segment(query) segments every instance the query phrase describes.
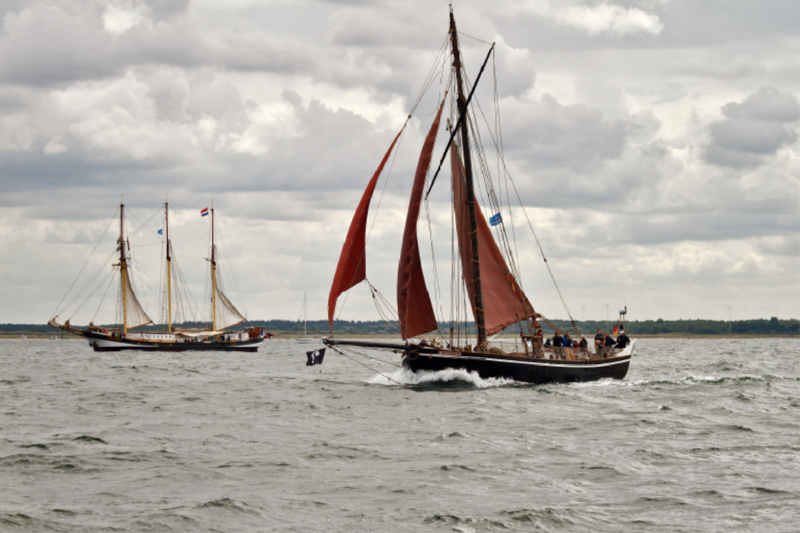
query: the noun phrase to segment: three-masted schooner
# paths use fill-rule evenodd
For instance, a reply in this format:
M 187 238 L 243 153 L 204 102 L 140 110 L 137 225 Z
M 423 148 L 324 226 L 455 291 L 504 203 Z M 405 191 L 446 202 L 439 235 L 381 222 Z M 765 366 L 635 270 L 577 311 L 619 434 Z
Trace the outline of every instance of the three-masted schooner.
M 121 202 L 119 210 L 120 233 L 117 242 L 118 262 L 112 266 L 118 269 L 120 280 L 119 293 L 119 306 L 122 312 L 120 328 L 99 327 L 91 323 L 84 329 L 71 326 L 69 319 L 63 324 L 58 324 L 56 316 L 49 321 L 50 326 L 86 337 L 91 347 L 96 351 L 140 350 L 175 351 L 238 351 L 255 352 L 269 335 L 259 327 L 252 327 L 236 332 L 228 330 L 247 321 L 219 287 L 214 225 L 214 208 L 210 208 L 211 230 L 210 268 L 211 278 L 211 328 L 194 328 L 176 327 L 173 323 L 173 252 L 169 234 L 169 204 L 165 201 L 164 208 L 165 217 L 166 275 L 166 331 L 161 332 L 137 331 L 138 329 L 154 323 L 136 297 L 130 274 L 130 240 L 126 238 L 124 220 L 125 206 Z M 206 217 L 207 208 L 200 212 Z
M 622 378 L 626 375 L 632 355 L 633 341 L 624 346 L 592 349 L 550 347 L 543 344 L 538 319 L 547 320 L 536 312 L 523 291 L 508 242 L 498 245 L 476 199 L 471 152 L 475 147 L 469 133 L 472 123 L 469 106 L 484 66 L 495 49 L 493 45 L 469 94 L 465 94 L 459 40 L 451 7 L 448 39 L 452 60 L 449 90 L 455 99 L 454 116 L 450 118 L 451 131 L 443 162 L 449 149 L 451 170 L 454 229 L 461 269 L 453 278 L 467 293 L 477 337 L 454 335 L 452 324 L 449 332 L 441 332 L 424 278 L 417 235 L 417 225 L 433 149 L 447 95 L 440 105 L 422 149 L 414 179 L 402 241 L 397 282 L 397 319 L 403 343 L 336 339 L 332 336 L 323 340 L 326 345 L 337 350 L 364 348 L 388 350 L 402 354 L 402 366 L 415 372 L 422 370 L 436 371 L 451 368 L 477 372 L 482 378 L 499 377 L 534 383 L 585 381 L 607 378 Z M 345 240 L 329 296 L 328 315 L 332 335 L 337 300 L 341 294 L 366 279 L 366 261 L 365 248 L 368 210 L 377 181 L 402 133 L 402 128 L 390 146 L 369 183 L 356 210 Z M 518 325 L 519 337 L 511 342 L 493 341 L 492 336 L 513 325 Z M 492 217 L 492 226 L 504 224 L 499 213 Z M 429 193 L 438 170 L 427 189 Z M 377 290 L 369 284 L 374 296 Z M 573 328 L 579 333 L 573 319 Z

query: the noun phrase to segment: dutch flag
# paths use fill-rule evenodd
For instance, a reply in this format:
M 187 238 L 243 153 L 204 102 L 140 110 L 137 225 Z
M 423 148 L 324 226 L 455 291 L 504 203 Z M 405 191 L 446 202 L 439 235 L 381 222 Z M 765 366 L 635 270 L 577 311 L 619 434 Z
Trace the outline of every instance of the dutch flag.
M 205 209 L 201 210 L 201 216 L 207 216 L 209 213 L 209 209 L 207 208 L 203 208 Z

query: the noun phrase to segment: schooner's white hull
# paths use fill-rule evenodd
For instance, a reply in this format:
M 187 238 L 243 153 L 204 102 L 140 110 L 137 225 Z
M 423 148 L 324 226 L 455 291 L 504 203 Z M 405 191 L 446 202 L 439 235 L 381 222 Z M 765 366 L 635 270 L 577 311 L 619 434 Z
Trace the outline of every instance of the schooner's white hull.
M 191 351 L 229 351 L 256 352 L 266 339 L 259 339 L 228 341 L 207 341 L 191 342 L 187 340 L 165 341 L 159 341 L 132 339 L 126 339 L 94 331 L 82 331 L 83 335 L 87 338 L 91 347 L 96 351 L 112 351 L 131 350 L 180 352 Z

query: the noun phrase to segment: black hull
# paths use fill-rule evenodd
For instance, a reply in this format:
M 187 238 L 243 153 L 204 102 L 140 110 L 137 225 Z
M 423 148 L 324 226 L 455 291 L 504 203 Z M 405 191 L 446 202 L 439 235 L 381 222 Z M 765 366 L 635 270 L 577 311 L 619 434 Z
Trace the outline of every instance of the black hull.
M 387 343 L 368 341 L 346 341 L 330 339 L 322 339 L 327 346 L 350 346 L 389 350 L 403 354 L 402 363 L 404 367 L 414 372 L 423 371 L 439 371 L 449 369 L 462 369 L 469 372 L 475 372 L 482 378 L 501 378 L 535 384 L 581 382 L 595 381 L 606 378 L 623 379 L 628 371 L 633 349 L 633 343 L 616 356 L 602 359 L 572 361 L 549 359 L 537 359 L 513 355 L 478 354 L 470 352 L 452 352 L 426 345 Z
M 124 339 L 100 333 L 82 331 L 82 334 L 86 337 L 94 351 L 101 352 L 107 352 L 128 350 L 174 352 L 198 352 L 224 351 L 247 352 L 256 352 L 265 339 L 259 339 L 244 341 L 218 342 L 159 342 L 129 339 Z
M 606 378 L 623 379 L 628 371 L 631 355 L 588 361 L 532 360 L 514 360 L 475 356 L 432 354 L 411 355 L 403 356 L 403 366 L 415 372 L 422 371 L 438 371 L 448 369 L 462 369 L 469 372 L 475 372 L 482 378 L 502 378 L 536 384 L 567 382 L 588 382 Z

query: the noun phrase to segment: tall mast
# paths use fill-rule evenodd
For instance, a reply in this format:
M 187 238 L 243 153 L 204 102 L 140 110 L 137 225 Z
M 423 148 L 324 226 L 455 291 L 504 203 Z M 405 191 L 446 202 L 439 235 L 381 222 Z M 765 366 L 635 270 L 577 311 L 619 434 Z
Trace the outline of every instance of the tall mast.
M 119 239 L 120 259 L 120 272 L 123 312 L 123 332 L 127 334 L 127 266 L 125 251 L 124 228 L 124 205 L 121 195 L 120 216 L 120 235 Z
M 307 337 L 307 320 L 306 293 L 304 292 L 303 312 L 304 314 L 304 337 Z
M 171 248 L 169 236 L 168 202 L 165 201 L 165 216 L 166 238 L 167 283 L 168 309 L 168 333 L 172 333 L 171 310 Z M 166 200 L 166 194 L 164 199 Z
M 212 331 L 216 331 L 216 300 L 217 290 L 216 269 L 215 252 L 214 229 L 214 214 L 213 201 L 212 199 L 211 216 L 212 242 L 211 249 L 211 266 L 212 288 Z
M 466 117 L 467 111 L 461 72 L 462 65 L 458 45 L 457 29 L 451 5 L 450 16 L 450 36 L 453 52 L 453 65 L 455 70 L 457 85 L 457 99 L 459 115 L 465 117 L 460 126 L 465 175 L 465 182 L 470 225 L 470 234 L 473 266 L 472 264 L 473 278 L 472 282 L 475 296 L 475 308 L 474 312 L 478 338 L 478 347 L 486 342 L 486 336 L 480 268 L 475 194 L 474 189 L 467 121 Z

